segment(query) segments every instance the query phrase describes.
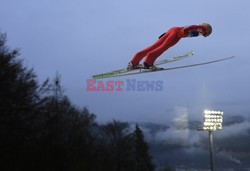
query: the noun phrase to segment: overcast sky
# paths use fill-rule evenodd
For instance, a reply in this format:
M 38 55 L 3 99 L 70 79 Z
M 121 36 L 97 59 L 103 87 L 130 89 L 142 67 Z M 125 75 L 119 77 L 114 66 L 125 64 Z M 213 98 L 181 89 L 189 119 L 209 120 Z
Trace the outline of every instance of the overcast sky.
M 242 0 L 213 0 L 209 1 L 191 0 L 187 1 L 145 0 L 71 0 L 45 0 L 41 1 L 35 0 L 1 0 L 0 11 L 0 26 L 1 32 L 6 32 L 8 36 L 8 43 L 12 48 L 21 48 L 21 55 L 26 66 L 34 68 L 41 83 L 48 77 L 53 78 L 57 71 L 60 73 L 65 92 L 77 106 L 87 106 L 89 110 L 97 115 L 97 120 L 103 122 L 111 120 L 154 122 L 163 123 L 174 120 L 184 111 L 190 119 L 201 119 L 202 113 L 204 109 L 220 110 L 224 111 L 225 116 L 238 115 L 248 116 L 250 109 L 250 65 L 249 50 L 250 26 L 249 11 L 250 1 Z M 207 38 L 200 37 L 183 39 L 176 45 L 163 54 L 160 59 L 177 56 L 192 50 L 196 51 L 195 56 L 167 65 L 170 67 L 203 62 L 236 55 L 237 58 L 219 63 L 191 68 L 116 78 L 110 80 L 126 82 L 126 79 L 136 79 L 136 81 L 163 81 L 163 91 L 126 91 L 126 85 L 124 91 L 98 92 L 86 92 L 86 81 L 91 75 L 113 70 L 124 68 L 136 52 L 152 44 L 164 32 L 174 26 L 183 26 L 202 23 L 207 22 L 213 26 L 213 33 Z

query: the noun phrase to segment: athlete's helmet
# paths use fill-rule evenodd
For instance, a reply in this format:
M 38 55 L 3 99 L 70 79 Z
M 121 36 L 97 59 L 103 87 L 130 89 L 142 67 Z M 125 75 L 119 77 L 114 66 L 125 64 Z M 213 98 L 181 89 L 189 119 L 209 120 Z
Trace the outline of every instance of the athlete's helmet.
M 206 33 L 202 35 L 205 37 L 209 36 L 212 32 L 212 26 L 211 25 L 207 23 L 203 23 L 202 26 L 204 26 L 206 29 Z

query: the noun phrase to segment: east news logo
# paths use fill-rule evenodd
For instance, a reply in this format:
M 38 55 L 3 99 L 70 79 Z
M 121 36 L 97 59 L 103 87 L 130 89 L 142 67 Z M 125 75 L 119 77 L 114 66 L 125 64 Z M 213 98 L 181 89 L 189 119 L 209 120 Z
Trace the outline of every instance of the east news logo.
M 88 79 L 86 80 L 87 86 L 86 91 L 163 91 L 163 82 L 162 80 L 152 81 L 139 81 L 135 79 L 126 79 L 126 81 L 116 81 L 112 80 L 104 81 L 98 81 L 94 79 Z

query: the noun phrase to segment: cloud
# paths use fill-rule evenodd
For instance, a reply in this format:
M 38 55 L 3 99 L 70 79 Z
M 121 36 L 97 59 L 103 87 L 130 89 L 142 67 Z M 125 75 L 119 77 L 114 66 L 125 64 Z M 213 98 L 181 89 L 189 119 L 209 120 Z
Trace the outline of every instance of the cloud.
M 208 156 L 209 155 L 208 151 L 209 147 L 208 137 L 208 133 L 203 131 L 202 132 L 194 130 L 191 130 L 189 125 L 190 123 L 187 109 L 182 107 L 176 107 L 173 113 L 175 117 L 172 121 L 170 125 L 160 126 L 153 125 L 154 131 L 152 131 L 152 125 L 148 124 L 141 127 L 143 131 L 147 141 L 151 144 L 154 156 L 156 159 L 158 156 L 158 160 L 169 160 L 170 164 L 171 162 L 175 163 L 175 161 L 171 159 L 181 155 L 183 160 L 184 161 L 188 161 L 191 157 L 193 161 L 198 161 L 201 163 L 205 164 Z M 226 119 L 231 122 L 227 122 L 221 131 L 217 131 L 214 133 L 215 151 L 218 160 L 222 161 L 221 165 L 225 165 L 236 166 L 235 164 L 244 166 L 244 167 L 249 165 L 246 162 L 248 155 L 246 155 L 250 149 L 248 148 L 250 124 L 248 120 L 239 116 L 231 117 Z M 161 154 L 171 154 L 172 158 Z M 240 121 L 236 118 L 241 118 Z
M 228 159 L 228 160 L 238 164 L 242 164 L 242 162 L 231 154 L 231 152 L 223 150 L 221 152 L 220 150 L 217 154 L 218 156 Z
M 223 127 L 222 132 L 221 130 L 220 136 L 217 137 L 220 139 L 228 137 L 243 135 L 248 135 L 248 129 L 250 129 L 250 125 L 249 121 L 245 120 L 244 122 L 238 123 L 233 124 L 228 126 Z
M 188 116 L 187 109 L 182 107 L 176 107 L 174 111 L 174 115 L 177 116 L 173 119 L 172 124 L 169 129 L 163 130 L 157 132 L 154 137 L 154 141 L 163 141 L 170 144 L 180 144 L 185 145 L 188 141 L 190 131 L 188 128 Z
M 189 121 L 187 108 L 181 107 L 175 107 L 173 114 L 175 117 L 172 121 L 168 129 L 161 129 L 156 132 L 153 134 L 148 135 L 147 133 L 150 132 L 147 128 L 143 128 L 144 133 L 148 140 L 155 143 L 159 142 L 163 142 L 166 144 L 176 144 L 180 145 L 184 147 L 192 146 L 198 142 L 199 142 L 200 138 L 200 136 L 195 132 L 190 130 L 189 127 Z

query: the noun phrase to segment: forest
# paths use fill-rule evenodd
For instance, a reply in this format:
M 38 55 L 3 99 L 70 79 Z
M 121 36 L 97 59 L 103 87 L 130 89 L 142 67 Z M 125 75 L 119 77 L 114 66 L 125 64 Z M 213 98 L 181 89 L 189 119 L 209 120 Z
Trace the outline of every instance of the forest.
M 149 147 L 144 138 L 143 132 L 137 123 L 132 129 L 127 123 L 114 120 L 104 124 L 97 123 L 95 114 L 91 113 L 86 107 L 79 107 L 73 104 L 65 94 L 63 86 L 61 84 L 61 77 L 57 73 L 53 79 L 48 78 L 40 84 L 34 69 L 25 67 L 23 63 L 25 59 L 22 59 L 20 49 L 11 49 L 7 44 L 7 37 L 6 33 L 0 33 L 0 155 L 0 170 L 7 171 L 52 171 L 56 170 L 65 171 L 97 171 L 101 170 L 114 171 L 123 171 L 128 170 L 133 171 L 149 171 L 154 170 L 155 166 L 149 153 Z

